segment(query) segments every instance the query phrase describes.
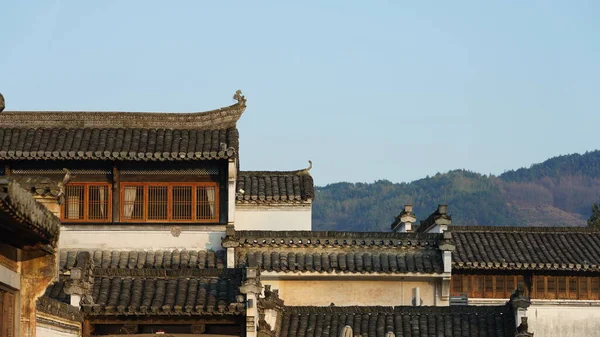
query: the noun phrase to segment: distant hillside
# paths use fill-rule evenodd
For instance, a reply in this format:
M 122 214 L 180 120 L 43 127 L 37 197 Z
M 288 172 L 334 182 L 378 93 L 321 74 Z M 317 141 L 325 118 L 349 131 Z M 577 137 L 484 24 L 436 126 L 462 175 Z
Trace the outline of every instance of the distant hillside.
M 582 154 L 574 154 L 555 157 L 530 167 L 506 172 L 499 176 L 489 176 L 463 170 L 457 170 L 407 183 L 394 183 L 384 180 L 368 183 L 336 183 L 316 188 L 316 198 L 313 209 L 313 230 L 354 230 L 358 231 L 389 230 L 389 226 L 405 204 L 412 204 L 419 220 L 425 219 L 440 203 L 448 203 L 454 224 L 467 225 L 511 226 L 585 226 L 591 211 L 591 204 L 600 200 L 600 150 Z

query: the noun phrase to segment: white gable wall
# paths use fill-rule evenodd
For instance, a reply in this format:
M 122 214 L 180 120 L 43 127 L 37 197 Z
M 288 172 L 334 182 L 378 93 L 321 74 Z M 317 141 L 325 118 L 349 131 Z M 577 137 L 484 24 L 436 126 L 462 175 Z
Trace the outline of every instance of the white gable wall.
M 312 203 L 299 203 L 295 204 L 266 205 L 262 204 L 237 204 L 235 212 L 235 230 L 311 230 L 312 218 Z

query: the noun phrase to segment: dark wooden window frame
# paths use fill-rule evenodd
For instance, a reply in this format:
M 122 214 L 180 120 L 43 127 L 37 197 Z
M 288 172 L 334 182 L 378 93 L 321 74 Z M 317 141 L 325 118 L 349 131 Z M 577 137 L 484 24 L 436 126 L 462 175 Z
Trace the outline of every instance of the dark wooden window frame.
M 600 276 L 568 276 L 546 275 L 534 275 L 532 285 L 532 298 L 539 299 L 581 300 L 600 300 Z M 592 289 L 595 285 L 596 289 Z
M 556 300 L 600 300 L 600 276 L 533 275 L 530 291 L 525 291 L 531 294 L 531 299 Z M 451 293 L 453 296 L 466 294 L 470 298 L 490 298 L 507 299 L 517 286 L 517 282 L 524 282 L 524 276 L 520 275 L 498 275 L 476 274 L 453 274 L 451 281 Z
M 219 185 L 215 182 L 128 182 L 120 182 L 120 208 L 119 213 L 121 222 L 146 222 L 150 223 L 173 222 L 211 223 L 218 222 L 220 213 L 219 206 Z M 148 193 L 149 187 L 167 187 L 167 219 L 148 219 Z M 191 219 L 174 219 L 173 212 L 173 187 L 192 187 L 191 214 Z M 142 218 L 126 219 L 124 215 L 125 209 L 125 189 L 132 186 L 143 187 L 143 204 L 144 206 Z M 213 187 L 215 192 L 214 199 L 214 217 L 211 219 L 197 219 L 197 208 L 198 204 L 197 197 L 197 187 Z
M 484 298 L 507 299 L 513 293 L 517 286 L 518 282 L 524 282 L 524 277 L 521 275 L 487 275 L 457 274 L 453 274 L 451 280 L 451 293 L 453 296 L 457 296 L 465 294 L 470 298 Z
M 69 183 L 66 188 L 73 186 L 83 186 L 84 190 L 84 197 L 83 206 L 84 210 L 82 219 L 69 219 L 65 214 L 67 210 L 68 196 L 66 191 L 64 197 L 64 202 L 62 203 L 60 211 L 61 217 L 60 217 L 62 222 L 112 222 L 112 186 L 110 183 L 100 182 L 77 182 L 75 183 Z M 106 200 L 107 214 L 106 219 L 89 219 L 89 209 L 90 205 L 89 200 L 89 186 L 99 186 L 106 187 L 107 191 Z

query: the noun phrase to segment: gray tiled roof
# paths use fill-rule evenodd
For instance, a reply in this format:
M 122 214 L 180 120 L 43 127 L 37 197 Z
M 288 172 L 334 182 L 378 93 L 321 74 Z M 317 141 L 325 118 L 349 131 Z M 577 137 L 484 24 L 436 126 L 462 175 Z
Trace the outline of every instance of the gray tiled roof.
M 348 251 L 331 249 L 332 250 L 307 251 L 296 249 L 258 249 L 240 249 L 236 260 L 239 267 L 258 267 L 262 270 L 280 272 L 363 273 L 439 273 L 443 272 L 442 254 L 438 249 L 405 249 L 385 251 L 374 251 L 366 249 Z
M 239 267 L 258 267 L 265 271 L 286 272 L 371 273 L 443 273 L 442 253 L 438 246 L 444 235 L 433 233 L 390 233 L 350 232 L 286 231 L 236 231 L 222 240 L 229 245 L 236 246 L 236 262 Z
M 108 269 L 178 269 L 182 268 L 191 269 L 204 269 L 213 268 L 222 269 L 226 267 L 225 255 L 225 251 L 199 250 L 167 250 L 145 251 L 141 250 L 127 251 L 95 250 L 90 251 L 93 258 L 95 268 Z M 77 255 L 81 250 L 61 250 L 59 264 L 59 270 L 64 271 L 76 267 Z
M 216 130 L 174 130 L 165 128 L 168 124 L 164 123 L 162 127 L 156 129 L 140 128 L 74 128 L 68 129 L 61 127 L 52 128 L 46 127 L 32 128 L 23 126 L 12 128 L 0 128 L 0 159 L 7 160 L 112 160 L 135 161 L 170 161 L 222 159 L 236 156 L 239 146 L 239 135 L 236 128 L 232 128 Z
M 54 246 L 58 240 L 60 227 L 60 222 L 58 218 L 44 206 L 36 201 L 29 192 L 20 187 L 18 183 L 6 177 L 0 177 L 0 237 L 3 243 L 23 245 L 27 244 L 32 245 L 38 243 Z
M 242 279 L 242 271 L 238 269 L 225 269 L 225 251 L 187 250 L 137 251 L 102 251 L 66 250 L 60 252 L 59 269 L 63 275 L 57 282 L 47 288 L 45 296 L 63 302 L 68 302 L 69 296 L 65 294 L 65 275 L 74 267 L 87 268 L 93 261 L 93 288 L 92 292 L 93 304 L 86 303 L 82 305 L 85 312 L 90 315 L 239 315 L 244 313 L 244 306 L 237 298 Z
M 79 309 L 79 308 L 63 302 L 54 299 L 47 296 L 43 296 L 38 298 L 36 302 L 36 313 L 44 313 L 52 316 L 56 316 L 68 320 L 78 322 L 82 322 L 84 318 L 83 313 Z
M 66 278 L 65 276 L 60 276 L 59 279 L 51 284 L 46 288 L 45 293 L 42 297 L 46 297 L 60 302 L 66 303 L 70 303 L 70 295 L 66 294 L 64 290 Z
M 300 171 L 240 171 L 237 180 L 237 189 L 245 191 L 242 193 L 237 193 L 236 201 L 239 203 L 282 203 L 305 202 L 314 199 L 314 185 L 313 178 L 307 174 L 299 174 Z
M 246 100 L 240 93 L 236 93 L 237 103 L 228 107 L 205 112 L 193 113 L 143 113 L 121 112 L 40 112 L 22 111 L 14 112 L 6 111 L 0 114 L 0 160 L 100 160 L 147 161 L 200 160 L 230 158 L 236 156 L 239 148 L 239 136 L 235 125 L 246 108 Z
M 457 250 L 452 254 L 454 270 L 467 269 L 516 270 L 535 270 L 590 271 L 595 272 L 600 271 L 600 230 L 581 228 L 565 228 L 481 227 L 451 227 Z
M 218 270 L 212 269 L 201 277 L 182 276 L 178 277 L 155 277 L 150 273 L 145 276 L 108 277 L 102 276 L 95 278 L 93 291 L 94 305 L 84 305 L 84 311 L 91 315 L 122 315 L 126 314 L 145 315 L 238 315 L 244 313 L 244 306 L 236 300 L 243 275 L 240 270 Z
M 392 248 L 411 247 L 437 247 L 444 236 L 438 233 L 409 233 L 387 232 L 357 232 L 335 231 L 284 231 L 262 230 L 243 230 L 241 231 L 236 231 L 232 239 L 238 241 L 241 246 L 246 247 L 366 247 L 386 249 Z
M 280 328 L 280 337 L 298 337 L 302 336 L 323 337 L 338 337 L 346 325 L 351 327 L 354 336 L 385 337 L 387 332 L 393 332 L 396 337 L 463 336 L 473 336 L 502 337 L 515 336 L 515 325 L 514 316 L 507 306 L 466 306 L 462 307 L 285 307 Z

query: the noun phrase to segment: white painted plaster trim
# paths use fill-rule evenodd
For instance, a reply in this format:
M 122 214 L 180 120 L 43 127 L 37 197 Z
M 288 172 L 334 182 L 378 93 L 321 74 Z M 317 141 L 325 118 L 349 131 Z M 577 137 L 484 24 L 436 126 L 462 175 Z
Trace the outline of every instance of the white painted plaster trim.
M 409 273 L 398 274 L 376 273 L 363 274 L 359 273 L 331 273 L 309 272 L 283 272 L 261 271 L 261 279 L 268 280 L 300 279 L 349 279 L 372 280 L 411 280 L 416 279 L 420 280 L 425 279 L 449 278 L 451 273 L 433 274 Z
M 232 225 L 235 221 L 236 200 L 237 186 L 236 182 L 237 178 L 237 173 L 236 162 L 234 159 L 230 159 L 228 165 L 228 223 Z
M 20 288 L 20 274 L 11 270 L 6 267 L 2 265 L 0 265 L 0 283 L 1 283 L 5 284 L 14 289 L 19 290 Z
M 172 231 L 137 231 L 135 230 L 123 231 L 90 230 L 86 231 L 66 231 L 61 233 L 59 240 L 59 246 L 62 249 L 87 249 L 120 250 L 145 249 L 149 250 L 172 249 L 207 249 L 218 250 L 222 249 L 221 240 L 225 233 L 221 232 L 195 231 L 182 229 L 175 225 Z
M 451 273 L 452 266 L 451 251 L 443 251 L 443 260 L 444 272 L 449 273 Z
M 592 306 L 596 307 L 600 306 L 600 300 L 553 300 L 531 299 L 531 305 L 540 306 L 567 306 L 584 307 L 588 307 Z
M 235 248 L 230 247 L 228 248 L 227 249 L 227 268 L 235 268 Z

